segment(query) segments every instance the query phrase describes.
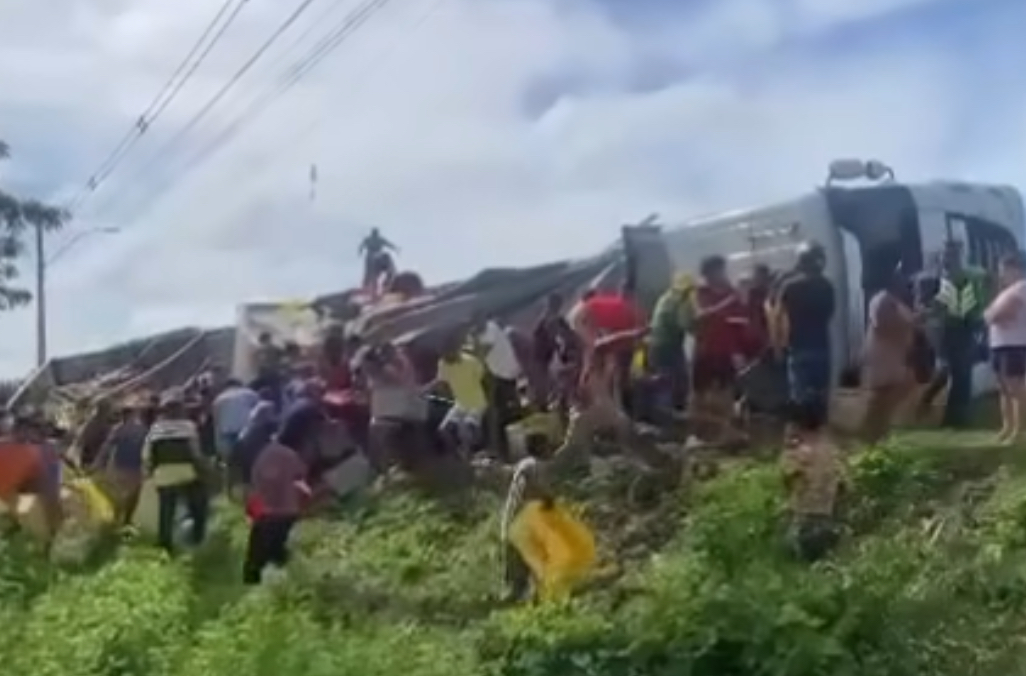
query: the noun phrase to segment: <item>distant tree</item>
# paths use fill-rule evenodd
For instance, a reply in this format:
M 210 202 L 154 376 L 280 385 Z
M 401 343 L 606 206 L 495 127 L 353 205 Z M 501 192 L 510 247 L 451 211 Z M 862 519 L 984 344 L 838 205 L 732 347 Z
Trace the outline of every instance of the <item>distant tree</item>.
M 0 311 L 6 310 L 27 304 L 32 300 L 32 293 L 18 284 L 20 274 L 19 265 L 27 250 L 25 239 L 40 227 L 45 233 L 60 231 L 71 216 L 65 209 L 48 205 L 33 199 L 21 199 L 0 189 Z M 10 146 L 0 139 L 0 160 L 10 158 Z

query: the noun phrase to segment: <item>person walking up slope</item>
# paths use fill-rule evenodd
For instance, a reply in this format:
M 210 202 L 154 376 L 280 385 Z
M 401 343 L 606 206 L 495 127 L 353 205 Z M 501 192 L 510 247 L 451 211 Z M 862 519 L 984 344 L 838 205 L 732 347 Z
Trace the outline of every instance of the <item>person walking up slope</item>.
M 252 491 L 247 502 L 247 510 L 251 523 L 243 571 L 243 582 L 248 585 L 256 585 L 262 581 L 264 569 L 271 564 L 283 569 L 289 559 L 288 543 L 291 532 L 301 513 L 304 499 L 310 497 L 311 492 L 306 483 L 307 467 L 295 450 L 278 441 L 271 441 L 257 458 L 252 470 Z
M 208 494 L 201 472 L 203 461 L 197 427 L 187 416 L 183 394 L 178 391 L 171 391 L 162 396 L 160 416 L 149 430 L 143 446 L 143 467 L 156 488 L 158 496 L 158 542 L 169 553 L 174 553 L 176 516 L 178 505 L 184 503 L 191 522 L 191 541 L 194 546 L 200 544 L 205 537 L 208 512 Z
M 804 562 L 815 562 L 825 557 L 836 544 L 840 535 L 836 517 L 836 502 L 844 481 L 844 472 L 839 452 L 825 432 L 826 412 L 815 400 L 793 402 L 790 407 L 789 422 L 795 438 L 780 458 L 784 482 L 790 498 L 790 543 L 796 556 Z

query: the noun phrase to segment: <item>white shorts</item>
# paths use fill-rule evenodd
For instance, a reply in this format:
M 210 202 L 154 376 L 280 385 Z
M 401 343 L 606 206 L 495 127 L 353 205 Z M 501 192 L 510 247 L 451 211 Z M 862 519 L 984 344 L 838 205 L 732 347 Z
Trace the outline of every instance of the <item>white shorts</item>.
M 454 404 L 447 413 L 440 426 L 443 430 L 451 426 L 462 432 L 472 430 L 481 430 L 482 416 L 480 412 L 464 409 Z

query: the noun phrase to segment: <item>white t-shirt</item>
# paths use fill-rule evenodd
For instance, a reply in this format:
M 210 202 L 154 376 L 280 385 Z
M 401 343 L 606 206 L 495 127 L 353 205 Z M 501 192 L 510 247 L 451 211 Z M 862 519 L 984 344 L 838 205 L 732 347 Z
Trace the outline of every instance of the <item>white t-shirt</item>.
M 989 344 L 990 348 L 1013 347 L 1026 347 L 1026 281 L 1018 281 L 1001 291 L 991 305 L 991 309 L 1000 310 L 1012 303 L 1017 303 L 1017 309 L 1002 321 L 989 323 Z
M 571 307 L 566 316 L 567 321 L 572 328 L 576 331 L 580 331 L 581 327 L 585 318 L 586 308 L 584 300 L 579 300 Z
M 507 380 L 515 380 L 521 375 L 521 368 L 511 341 L 495 321 L 487 321 L 479 336 L 479 341 L 487 350 L 484 358 L 488 369 L 494 376 Z

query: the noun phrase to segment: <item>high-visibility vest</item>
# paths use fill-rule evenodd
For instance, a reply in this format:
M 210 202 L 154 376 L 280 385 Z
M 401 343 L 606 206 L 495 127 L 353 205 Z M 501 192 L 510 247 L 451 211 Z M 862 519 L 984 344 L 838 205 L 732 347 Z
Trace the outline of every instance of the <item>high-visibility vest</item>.
M 960 319 L 965 319 L 975 312 L 981 310 L 984 303 L 983 292 L 978 275 L 967 273 L 966 281 L 960 290 L 948 277 L 941 278 L 939 288 L 935 298 L 944 308 L 949 317 Z

